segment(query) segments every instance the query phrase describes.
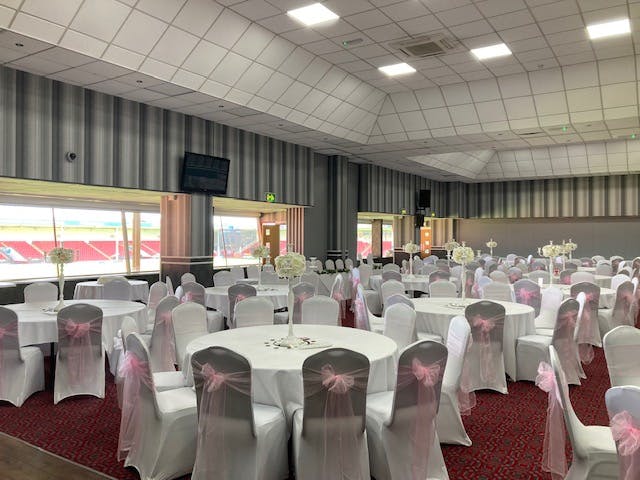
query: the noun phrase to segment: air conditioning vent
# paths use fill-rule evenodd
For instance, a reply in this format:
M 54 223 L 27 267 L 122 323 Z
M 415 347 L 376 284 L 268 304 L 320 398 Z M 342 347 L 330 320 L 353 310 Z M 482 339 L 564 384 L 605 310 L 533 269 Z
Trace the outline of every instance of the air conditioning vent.
M 532 132 L 526 132 L 518 133 L 519 136 L 532 136 L 543 135 L 546 133 L 542 131 L 534 131 Z
M 413 58 L 422 58 L 451 52 L 457 49 L 461 45 L 458 41 L 452 38 L 446 37 L 442 34 L 437 34 L 429 36 L 423 36 L 416 38 L 401 41 L 393 42 L 388 45 L 392 48 L 399 50 L 407 56 Z

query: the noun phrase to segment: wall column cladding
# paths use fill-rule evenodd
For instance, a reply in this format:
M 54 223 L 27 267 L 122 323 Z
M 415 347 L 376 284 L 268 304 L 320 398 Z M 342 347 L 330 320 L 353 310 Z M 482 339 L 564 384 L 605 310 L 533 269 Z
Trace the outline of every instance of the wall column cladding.
M 328 156 L 327 161 L 328 187 L 326 192 L 329 215 L 327 229 L 327 251 L 341 251 L 343 256 L 355 257 L 357 222 L 357 202 L 354 191 L 358 189 L 359 184 L 357 175 L 358 171 L 344 156 Z M 322 192 L 316 193 L 323 196 Z

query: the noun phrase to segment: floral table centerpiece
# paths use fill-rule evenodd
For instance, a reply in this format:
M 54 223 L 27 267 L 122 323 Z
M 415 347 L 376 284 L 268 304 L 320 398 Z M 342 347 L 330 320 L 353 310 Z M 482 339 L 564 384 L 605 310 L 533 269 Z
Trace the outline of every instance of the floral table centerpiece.
M 549 281 L 551 285 L 553 282 L 554 270 L 554 266 L 555 258 L 560 255 L 564 253 L 564 247 L 561 245 L 554 245 L 552 240 L 549 244 L 542 247 L 541 250 L 543 256 L 549 258 L 550 266 L 549 274 L 550 279 Z
M 64 308 L 64 264 L 71 263 L 73 262 L 73 250 L 62 247 L 54 247 L 48 254 L 49 260 L 56 265 L 56 269 L 59 287 L 59 301 L 53 311 L 58 311 Z
M 453 261 L 463 266 L 462 267 L 461 288 L 462 290 L 461 295 L 463 302 L 466 297 L 466 265 L 474 260 L 475 256 L 473 249 L 464 245 L 463 241 L 463 245 L 457 247 L 453 249 Z
M 572 252 L 576 250 L 578 246 L 576 243 L 572 242 L 572 241 L 571 237 L 568 242 L 564 244 L 565 251 L 569 256 L 569 260 L 572 260 Z
M 447 257 L 449 263 L 451 259 L 451 254 L 454 249 L 460 246 L 460 244 L 453 238 L 449 241 L 444 244 L 444 247 L 447 253 Z
M 405 244 L 403 248 L 404 252 L 408 254 L 409 254 L 409 276 L 413 278 L 413 255 L 419 252 L 420 252 L 420 246 L 414 243 L 410 242 L 406 244 Z
M 296 277 L 300 277 L 306 270 L 306 258 L 301 254 L 293 252 L 286 253 L 275 258 L 275 269 L 279 278 L 286 278 L 289 283 L 288 306 L 288 336 L 278 341 L 278 346 L 289 348 L 294 348 L 302 344 L 302 340 L 295 336 L 293 330 L 293 319 L 294 297 L 291 289 L 293 285 L 293 281 Z
M 497 242 L 496 242 L 491 238 L 486 244 L 486 245 L 490 250 L 490 254 L 492 258 L 493 256 L 493 249 L 497 247 Z
M 257 290 L 262 290 L 261 279 L 261 274 L 262 270 L 263 260 L 269 257 L 270 253 L 270 248 L 264 245 L 260 245 L 254 249 L 251 253 L 252 257 L 258 259 L 259 272 L 258 279 L 258 283 Z

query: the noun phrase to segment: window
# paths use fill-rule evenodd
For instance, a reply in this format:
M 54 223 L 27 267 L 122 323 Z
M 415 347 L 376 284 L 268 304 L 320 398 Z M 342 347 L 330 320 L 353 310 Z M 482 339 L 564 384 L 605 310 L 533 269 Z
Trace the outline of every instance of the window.
M 237 265 L 257 264 L 258 260 L 252 257 L 251 253 L 259 244 L 258 228 L 259 230 L 258 218 L 252 217 L 226 216 L 220 216 L 214 215 L 214 251 L 213 255 L 214 261 L 214 268 L 224 268 Z
M 56 237 L 59 245 L 74 250 L 74 262 L 65 266 L 65 274 L 70 276 L 95 275 L 127 272 L 124 237 L 121 211 L 71 208 L 57 208 L 0 204 L 0 257 L 2 280 L 56 277 L 55 266 L 48 261 L 47 254 L 54 247 Z M 131 271 L 158 271 L 160 264 L 160 213 L 139 213 L 125 212 Z M 141 239 L 138 251 L 134 252 L 134 230 L 139 230 Z
M 393 247 L 394 249 L 393 240 L 393 229 L 392 224 L 388 223 L 383 223 L 382 228 L 382 253 L 383 257 L 393 257 Z
M 371 253 L 372 249 L 372 227 L 371 223 L 357 223 L 357 255 L 361 258 L 365 258 Z

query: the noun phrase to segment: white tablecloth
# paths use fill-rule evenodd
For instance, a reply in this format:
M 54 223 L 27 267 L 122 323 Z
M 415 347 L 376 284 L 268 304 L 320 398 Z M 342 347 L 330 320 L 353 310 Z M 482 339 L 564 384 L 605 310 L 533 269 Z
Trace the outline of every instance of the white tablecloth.
M 610 309 L 614 307 L 616 298 L 616 291 L 609 288 L 600 287 L 600 295 L 599 308 Z M 571 285 L 554 285 L 555 287 L 559 287 L 562 291 L 565 299 L 570 297 L 570 293 Z M 545 287 L 549 287 L 546 284 Z
M 51 343 L 58 341 L 57 321 L 57 314 L 43 311 L 44 309 L 56 306 L 57 302 L 34 302 L 28 303 L 6 305 L 6 307 L 16 312 L 18 316 L 19 338 L 21 346 Z M 140 330 L 145 332 L 147 323 L 147 309 L 143 303 L 113 300 L 90 300 L 65 300 L 65 306 L 80 303 L 86 303 L 99 307 L 103 312 L 102 336 L 106 351 L 110 354 L 113 349 L 113 340 L 121 326 L 123 316 L 130 316 L 135 319 Z
M 211 287 L 205 289 L 205 302 L 206 306 L 222 312 L 225 317 L 229 317 L 228 285 L 227 286 Z M 275 310 L 287 307 L 287 302 L 289 289 L 288 285 L 266 284 L 262 286 L 265 290 L 258 290 L 256 295 L 269 299 L 273 304 Z
M 503 353 L 506 373 L 515 380 L 517 371 L 516 360 L 516 343 L 518 337 L 526 335 L 535 334 L 535 313 L 532 307 L 516 303 L 497 301 L 505 307 L 506 313 L 503 335 Z M 418 332 L 434 333 L 440 335 L 446 342 L 450 320 L 457 315 L 464 315 L 464 308 L 450 306 L 451 303 L 462 303 L 460 298 L 418 298 L 413 300 L 417 316 L 416 323 Z M 467 299 L 463 302 L 468 305 L 480 301 L 477 299 Z
M 578 267 L 578 271 L 582 271 L 586 272 L 595 273 L 596 269 L 596 267 Z
M 429 276 L 425 275 L 416 275 L 410 276 L 407 274 L 402 274 L 402 281 L 407 291 L 420 291 L 428 294 L 429 290 Z M 382 275 L 372 275 L 370 278 L 370 288 L 379 292 L 382 281 Z M 460 280 L 452 276 L 451 281 L 454 283 L 459 293 L 460 289 Z
M 191 365 L 190 358 L 194 352 L 212 346 L 222 346 L 244 355 L 249 361 L 252 367 L 252 379 L 253 401 L 282 408 L 290 419 L 293 412 L 303 406 L 302 364 L 306 358 L 324 349 L 278 349 L 264 344 L 271 339 L 278 339 L 287 336 L 287 325 L 273 325 L 226 330 L 204 336 L 189 343 L 186 350 L 185 364 Z M 367 357 L 371 363 L 368 390 L 369 394 L 392 390 L 395 385 L 395 355 L 397 347 L 394 341 L 384 336 L 367 331 L 344 327 L 309 325 L 295 325 L 295 334 L 313 339 L 319 342 L 328 342 L 333 347 L 347 348 L 361 353 Z M 193 382 L 190 370 L 186 376 Z
M 334 282 L 337 275 L 341 275 L 343 280 L 343 295 L 345 299 L 351 299 L 352 293 L 352 284 L 349 273 L 345 272 L 339 273 L 323 273 L 319 274 L 320 279 L 318 283 L 318 294 L 320 295 L 329 296 Z
M 594 275 L 595 283 L 597 285 L 601 287 L 608 288 L 610 287 L 611 283 L 611 276 L 601 275 Z M 555 284 L 559 284 L 559 276 L 554 276 L 554 282 Z M 523 276 L 524 278 L 528 278 L 529 274 L 524 274 Z
M 74 299 L 103 299 L 103 285 L 95 281 L 85 281 L 76 284 L 74 292 Z M 132 300 L 137 301 L 147 302 L 149 294 L 149 286 L 147 281 L 141 280 L 128 280 L 130 285 L 132 286 Z

